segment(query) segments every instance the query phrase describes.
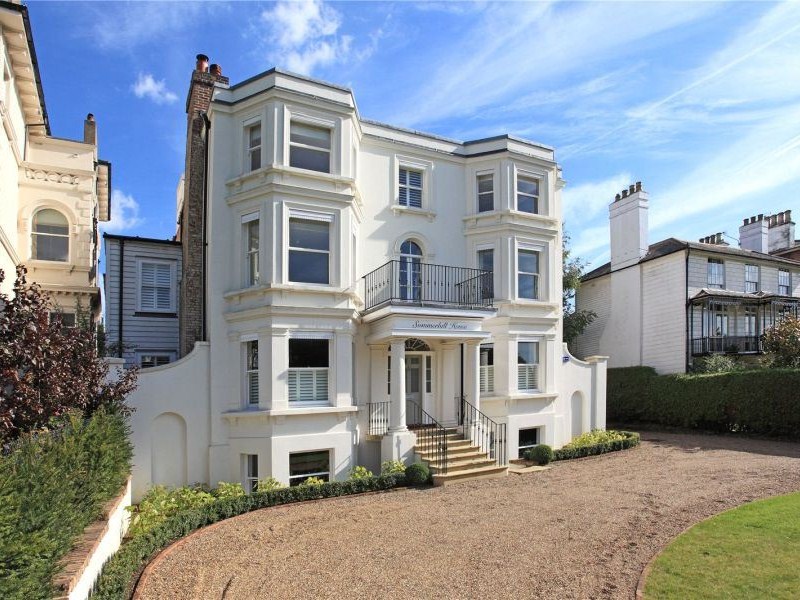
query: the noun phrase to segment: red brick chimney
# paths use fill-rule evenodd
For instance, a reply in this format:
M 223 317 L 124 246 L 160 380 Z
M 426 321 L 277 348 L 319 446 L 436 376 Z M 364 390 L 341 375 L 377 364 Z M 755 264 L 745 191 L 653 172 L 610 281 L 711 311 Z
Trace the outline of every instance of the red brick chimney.
M 216 84 L 228 85 L 228 78 L 221 75 L 221 68 L 216 64 L 213 72 L 209 72 L 209 58 L 203 54 L 197 54 L 195 69 L 192 73 L 186 105 L 187 119 L 187 132 L 184 179 L 184 193 L 182 211 L 179 217 L 180 226 L 177 237 L 182 243 L 182 279 L 180 287 L 180 348 L 181 356 L 188 354 L 194 348 L 194 342 L 205 340 L 205 271 L 206 267 L 205 246 L 205 218 L 206 214 L 205 189 L 205 169 L 206 117 Z

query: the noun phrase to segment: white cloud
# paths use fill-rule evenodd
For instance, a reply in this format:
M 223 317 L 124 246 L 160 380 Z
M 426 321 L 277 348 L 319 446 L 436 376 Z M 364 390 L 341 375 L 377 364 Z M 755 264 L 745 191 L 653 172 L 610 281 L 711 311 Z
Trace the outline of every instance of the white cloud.
M 581 226 L 601 214 L 605 217 L 605 210 L 613 200 L 615 195 L 632 183 L 632 176 L 626 171 L 601 180 L 584 182 L 574 186 L 567 185 L 562 193 L 563 218 L 569 231 L 576 231 Z
M 380 35 L 380 31 L 371 35 L 369 45 L 365 48 L 354 52 L 352 36 L 341 34 L 342 16 L 338 11 L 321 0 L 298 1 L 280 0 L 273 8 L 262 12 L 260 18 L 260 25 L 266 27 L 268 35 L 267 47 L 271 58 L 292 71 L 308 75 L 318 68 L 350 60 L 364 60 L 372 53 Z
M 131 88 L 137 98 L 148 98 L 157 104 L 169 104 L 178 100 L 178 96 L 174 93 L 166 88 L 165 80 L 156 80 L 151 73 L 139 73 L 137 80 Z
M 113 233 L 117 233 L 130 230 L 142 224 L 145 220 L 139 216 L 139 204 L 132 196 L 115 189 L 111 195 L 111 220 L 100 224 L 100 228 L 105 232 Z

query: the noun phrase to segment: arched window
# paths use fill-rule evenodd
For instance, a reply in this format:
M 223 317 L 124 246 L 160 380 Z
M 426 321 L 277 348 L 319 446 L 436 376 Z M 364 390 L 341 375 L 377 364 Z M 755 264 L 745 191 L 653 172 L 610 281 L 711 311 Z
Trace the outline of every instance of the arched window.
M 52 209 L 44 209 L 37 211 L 33 218 L 32 237 L 32 258 L 37 260 L 69 262 L 69 228 L 67 220 L 60 212 Z
M 400 287 L 400 298 L 406 300 L 420 300 L 422 251 L 419 245 L 415 242 L 411 240 L 406 240 L 401 244 L 400 269 L 399 285 Z

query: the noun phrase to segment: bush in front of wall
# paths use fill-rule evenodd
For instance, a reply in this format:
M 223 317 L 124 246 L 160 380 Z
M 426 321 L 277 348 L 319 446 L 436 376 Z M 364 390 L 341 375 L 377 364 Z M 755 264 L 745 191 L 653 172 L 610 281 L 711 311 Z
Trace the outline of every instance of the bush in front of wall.
M 423 463 L 415 463 L 408 466 L 405 470 L 405 474 L 406 482 L 410 485 L 421 485 L 427 483 L 431 477 L 430 469 Z
M 313 476 L 312 476 L 305 479 L 299 486 L 319 486 L 325 483 L 323 479 Z
M 93 600 L 117 600 L 130 597 L 138 575 L 147 563 L 159 552 L 170 544 L 200 528 L 234 516 L 255 510 L 297 502 L 386 490 L 405 484 L 405 478 L 401 473 L 354 480 L 329 482 L 323 484 L 289 487 L 235 497 L 221 498 L 198 507 L 185 510 L 173 515 L 150 530 L 136 536 L 125 544 L 108 562 L 104 567 L 93 595 Z
M 739 364 L 733 357 L 723 354 L 714 354 L 695 360 L 694 371 L 698 373 L 723 373 L 735 371 L 742 368 Z
M 526 459 L 532 461 L 541 466 L 549 464 L 553 459 L 553 450 L 548 444 L 540 444 L 525 452 Z
M 373 473 L 365 467 L 359 465 L 352 467 L 349 474 L 349 478 L 352 480 L 357 479 L 361 479 L 373 477 Z
M 587 457 L 631 448 L 640 444 L 640 436 L 637 432 L 619 431 L 607 431 L 605 432 L 592 432 L 595 438 L 600 438 L 602 441 L 592 444 L 579 443 L 575 444 L 568 444 L 561 448 L 553 451 L 553 460 L 557 461 L 564 460 Z
M 390 460 L 382 462 L 381 467 L 381 475 L 400 474 L 404 473 L 406 469 L 405 465 L 402 461 L 396 460 Z

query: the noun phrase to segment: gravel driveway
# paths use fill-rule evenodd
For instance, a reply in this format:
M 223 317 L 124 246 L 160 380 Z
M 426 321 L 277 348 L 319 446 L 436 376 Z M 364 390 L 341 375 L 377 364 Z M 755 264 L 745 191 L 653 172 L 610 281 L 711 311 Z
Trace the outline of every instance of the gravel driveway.
M 407 490 L 266 509 L 234 518 L 180 542 L 150 567 L 139 585 L 140 599 L 222 598 L 633 598 L 640 571 L 657 551 L 690 524 L 749 500 L 800 490 L 800 444 L 710 436 L 646 433 L 639 448 L 598 457 L 558 463 L 547 471 L 427 489 Z

